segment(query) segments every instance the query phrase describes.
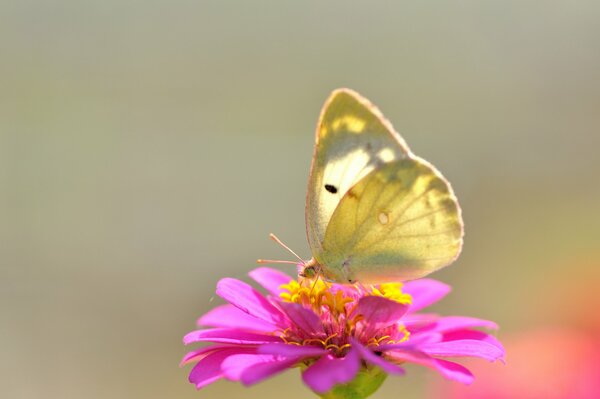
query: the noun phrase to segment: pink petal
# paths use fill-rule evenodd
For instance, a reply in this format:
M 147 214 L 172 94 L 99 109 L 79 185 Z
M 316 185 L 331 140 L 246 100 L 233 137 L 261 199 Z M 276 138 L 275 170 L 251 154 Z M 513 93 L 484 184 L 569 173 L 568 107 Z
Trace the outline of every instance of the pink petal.
M 278 297 L 284 290 L 280 288 L 282 285 L 290 283 L 292 280 L 292 278 L 286 274 L 278 270 L 270 268 L 265 267 L 261 267 L 253 270 L 248 275 L 269 292 L 273 295 Z
M 483 341 L 473 340 L 458 340 L 454 341 L 449 341 L 420 346 L 420 350 L 432 356 L 453 357 L 459 357 L 468 356 L 479 357 L 489 361 L 494 361 L 503 357 L 504 355 L 504 351 L 493 345 Z
M 436 368 L 445 378 L 459 382 L 469 386 L 474 380 L 474 375 L 466 368 L 460 364 L 441 359 L 435 359 L 437 366 Z
M 312 311 L 299 304 L 286 302 L 281 302 L 279 305 L 295 326 L 307 333 L 315 334 L 316 333 L 323 333 L 322 323 L 319 317 Z
M 241 381 L 246 385 L 251 385 L 262 381 L 272 376 L 280 373 L 292 367 L 299 362 L 299 359 L 287 358 L 285 359 L 275 360 L 255 365 L 255 366 L 244 371 L 241 377 Z
M 448 294 L 451 290 L 450 286 L 436 280 L 428 279 L 417 279 L 419 280 L 410 281 L 405 283 L 402 290 L 412 296 L 412 303 L 409 310 L 410 313 L 416 312 L 439 301 Z
M 450 316 L 448 317 L 442 317 L 438 319 L 436 325 L 432 328 L 436 331 L 443 332 L 447 332 L 462 329 L 481 327 L 491 329 L 498 329 L 498 325 L 492 321 L 481 319 L 468 317 L 456 316 Z
M 372 331 L 382 328 L 399 321 L 408 309 L 408 305 L 404 305 L 383 297 L 373 296 L 366 296 L 359 299 L 359 301 L 353 313 L 363 315 L 367 328 L 367 334 Z
M 357 341 L 353 339 L 352 343 L 352 347 L 356 349 L 359 353 L 362 358 L 368 363 L 378 366 L 386 372 L 392 374 L 401 375 L 405 374 L 405 370 L 397 365 L 389 362 L 385 360 L 380 356 L 372 352 L 372 350 L 362 345 Z
M 229 380 L 240 381 L 248 386 L 263 380 L 293 366 L 299 360 L 292 358 L 279 358 L 273 355 L 257 354 L 241 354 L 228 357 L 221 365 L 224 374 Z
M 422 352 L 410 350 L 394 350 L 386 352 L 386 355 L 395 360 L 409 362 L 422 365 L 426 367 L 434 369 L 444 376 L 445 378 L 460 382 L 468 385 L 473 382 L 474 378 L 471 372 L 467 369 L 459 364 L 440 359 L 435 359 L 428 355 Z
M 239 354 L 235 356 L 231 356 L 228 361 L 224 361 L 221 367 L 225 376 L 232 381 L 237 381 L 241 379 L 241 375 L 246 369 L 254 367 L 258 364 L 275 360 L 275 356 L 262 354 L 252 353 L 254 354 Z
M 230 278 L 223 278 L 217 284 L 216 293 L 224 299 L 241 310 L 255 317 L 272 324 L 281 326 L 283 317 L 280 311 L 274 306 L 259 292 L 244 282 Z
M 505 352 L 504 347 L 498 339 L 491 335 L 481 331 L 473 330 L 457 330 L 449 332 L 443 334 L 443 341 L 451 341 L 468 339 L 473 340 L 483 341 L 495 346 L 502 351 Z
M 396 349 L 408 349 L 419 350 L 420 346 L 424 345 L 437 343 L 443 341 L 443 334 L 434 332 L 432 333 L 422 333 L 411 335 L 410 339 L 407 341 L 395 344 L 384 344 L 377 347 L 378 350 L 382 351 L 386 351 Z
M 304 346 L 289 344 L 267 344 L 261 345 L 258 349 L 258 353 L 265 354 L 277 355 L 285 357 L 292 357 L 301 358 L 319 356 L 329 353 L 325 349 L 313 346 Z
M 197 389 L 199 389 L 223 377 L 224 375 L 221 369 L 221 365 L 225 359 L 226 359 L 230 356 L 242 353 L 248 353 L 254 350 L 253 348 L 234 348 L 230 347 L 230 348 L 223 349 L 210 353 L 199 361 L 190 372 L 189 379 L 191 383 L 195 384 Z
M 436 322 L 440 317 L 436 314 L 418 314 L 410 313 L 410 308 L 408 313 L 402 318 L 402 324 L 412 333 L 419 332 L 424 330 L 431 329 Z
M 198 361 L 206 356 L 212 352 L 218 351 L 225 348 L 232 348 L 228 345 L 219 345 L 221 346 L 214 345 L 206 347 L 202 348 L 187 353 L 182 359 L 180 363 L 180 367 L 184 365 L 189 363 Z
M 198 319 L 197 324 L 199 326 L 208 326 L 215 327 L 234 328 L 252 331 L 269 332 L 277 331 L 278 327 L 255 317 L 245 312 L 230 304 L 225 305 L 219 306 L 211 310 Z
M 281 339 L 277 336 L 248 332 L 242 330 L 223 328 L 216 328 L 214 329 L 198 330 L 190 332 L 184 336 L 183 341 L 186 345 L 196 342 L 205 342 L 226 343 L 242 345 L 255 345 L 268 343 L 281 342 Z
M 305 370 L 302 376 L 305 383 L 314 391 L 318 393 L 324 393 L 330 390 L 334 385 L 347 383 L 353 380 L 360 368 L 360 358 L 357 349 L 351 349 L 349 353 L 344 358 L 337 358 L 330 355 L 324 356 Z

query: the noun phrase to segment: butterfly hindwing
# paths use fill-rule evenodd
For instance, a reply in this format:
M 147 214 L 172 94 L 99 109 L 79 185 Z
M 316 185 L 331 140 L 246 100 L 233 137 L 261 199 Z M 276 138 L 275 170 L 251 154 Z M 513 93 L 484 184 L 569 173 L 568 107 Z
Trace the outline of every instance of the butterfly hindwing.
M 325 265 L 324 270 L 336 281 L 348 281 L 375 282 L 408 280 L 421 277 L 451 263 L 459 254 L 462 244 L 463 229 L 459 206 L 449 184 L 435 168 L 419 158 L 413 157 L 387 163 L 364 177 L 345 194 L 333 214 L 326 229 L 320 263 Z

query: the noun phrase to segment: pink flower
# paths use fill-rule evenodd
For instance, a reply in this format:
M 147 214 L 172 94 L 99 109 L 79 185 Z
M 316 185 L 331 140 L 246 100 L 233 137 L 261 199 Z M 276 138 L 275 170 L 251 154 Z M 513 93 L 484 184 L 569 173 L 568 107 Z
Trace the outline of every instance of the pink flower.
M 367 287 L 331 284 L 302 278 L 297 281 L 274 269 L 258 267 L 249 275 L 268 292 L 266 296 L 242 281 L 226 278 L 218 281 L 216 293 L 229 303 L 213 309 L 198 320 L 198 326 L 211 327 L 191 332 L 184 337 L 184 344 L 207 342 L 211 344 L 186 354 L 181 364 L 194 363 L 188 379 L 199 388 L 223 378 L 251 385 L 293 367 L 301 367 L 303 382 L 319 395 L 341 385 L 350 383 L 361 374 L 373 377 L 381 384 L 386 374 L 404 375 L 403 362 L 415 363 L 434 369 L 448 379 L 470 384 L 474 377 L 465 367 L 443 358 L 450 357 L 477 357 L 492 361 L 504 358 L 504 348 L 493 336 L 474 328 L 496 329 L 497 325 L 491 321 L 459 316 L 443 317 L 433 314 L 421 314 L 417 312 L 443 298 L 451 289 L 446 284 L 430 279 L 423 279 L 404 283 L 390 283 Z

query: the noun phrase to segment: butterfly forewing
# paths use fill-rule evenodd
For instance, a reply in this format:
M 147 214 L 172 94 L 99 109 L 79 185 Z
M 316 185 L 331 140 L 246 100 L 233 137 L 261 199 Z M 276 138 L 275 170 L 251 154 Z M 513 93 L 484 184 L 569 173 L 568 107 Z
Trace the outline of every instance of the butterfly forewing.
M 333 92 L 323 107 L 317 128 L 315 148 L 308 187 L 306 209 L 306 219 L 308 240 L 314 257 L 318 260 L 323 252 L 323 242 L 328 224 L 337 206 L 348 190 L 371 172 L 389 162 L 409 157 L 410 152 L 403 140 L 383 117 L 379 110 L 358 94 L 348 89 L 341 89 Z

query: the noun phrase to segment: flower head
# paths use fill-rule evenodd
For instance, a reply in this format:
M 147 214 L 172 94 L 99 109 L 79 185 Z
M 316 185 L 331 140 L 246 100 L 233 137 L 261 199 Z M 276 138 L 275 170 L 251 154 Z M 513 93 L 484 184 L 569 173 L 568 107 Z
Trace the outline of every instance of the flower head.
M 217 294 L 230 303 L 214 308 L 198 320 L 198 326 L 212 327 L 191 332 L 184 337 L 184 344 L 210 341 L 211 345 L 188 353 L 181 363 L 196 363 L 189 375 L 190 381 L 200 388 L 221 378 L 225 378 L 251 385 L 292 367 L 301 367 L 304 383 L 320 395 L 335 389 L 363 389 L 362 398 L 376 390 L 388 374 L 404 375 L 403 362 L 416 363 L 436 370 L 446 378 L 468 384 L 473 381 L 473 376 L 465 367 L 443 358 L 450 357 L 479 357 L 491 361 L 504 358 L 504 348 L 493 336 L 474 328 L 497 328 L 496 324 L 490 321 L 465 317 L 442 317 L 432 314 L 421 314 L 417 312 L 443 298 L 450 290 L 449 286 L 429 278 L 403 283 L 391 283 L 365 287 L 358 285 L 348 286 L 301 278 L 297 281 L 274 269 L 258 267 L 249 275 L 268 292 L 266 296 L 244 282 L 229 278 L 222 279 L 217 285 Z M 355 385 L 360 380 L 363 387 Z

